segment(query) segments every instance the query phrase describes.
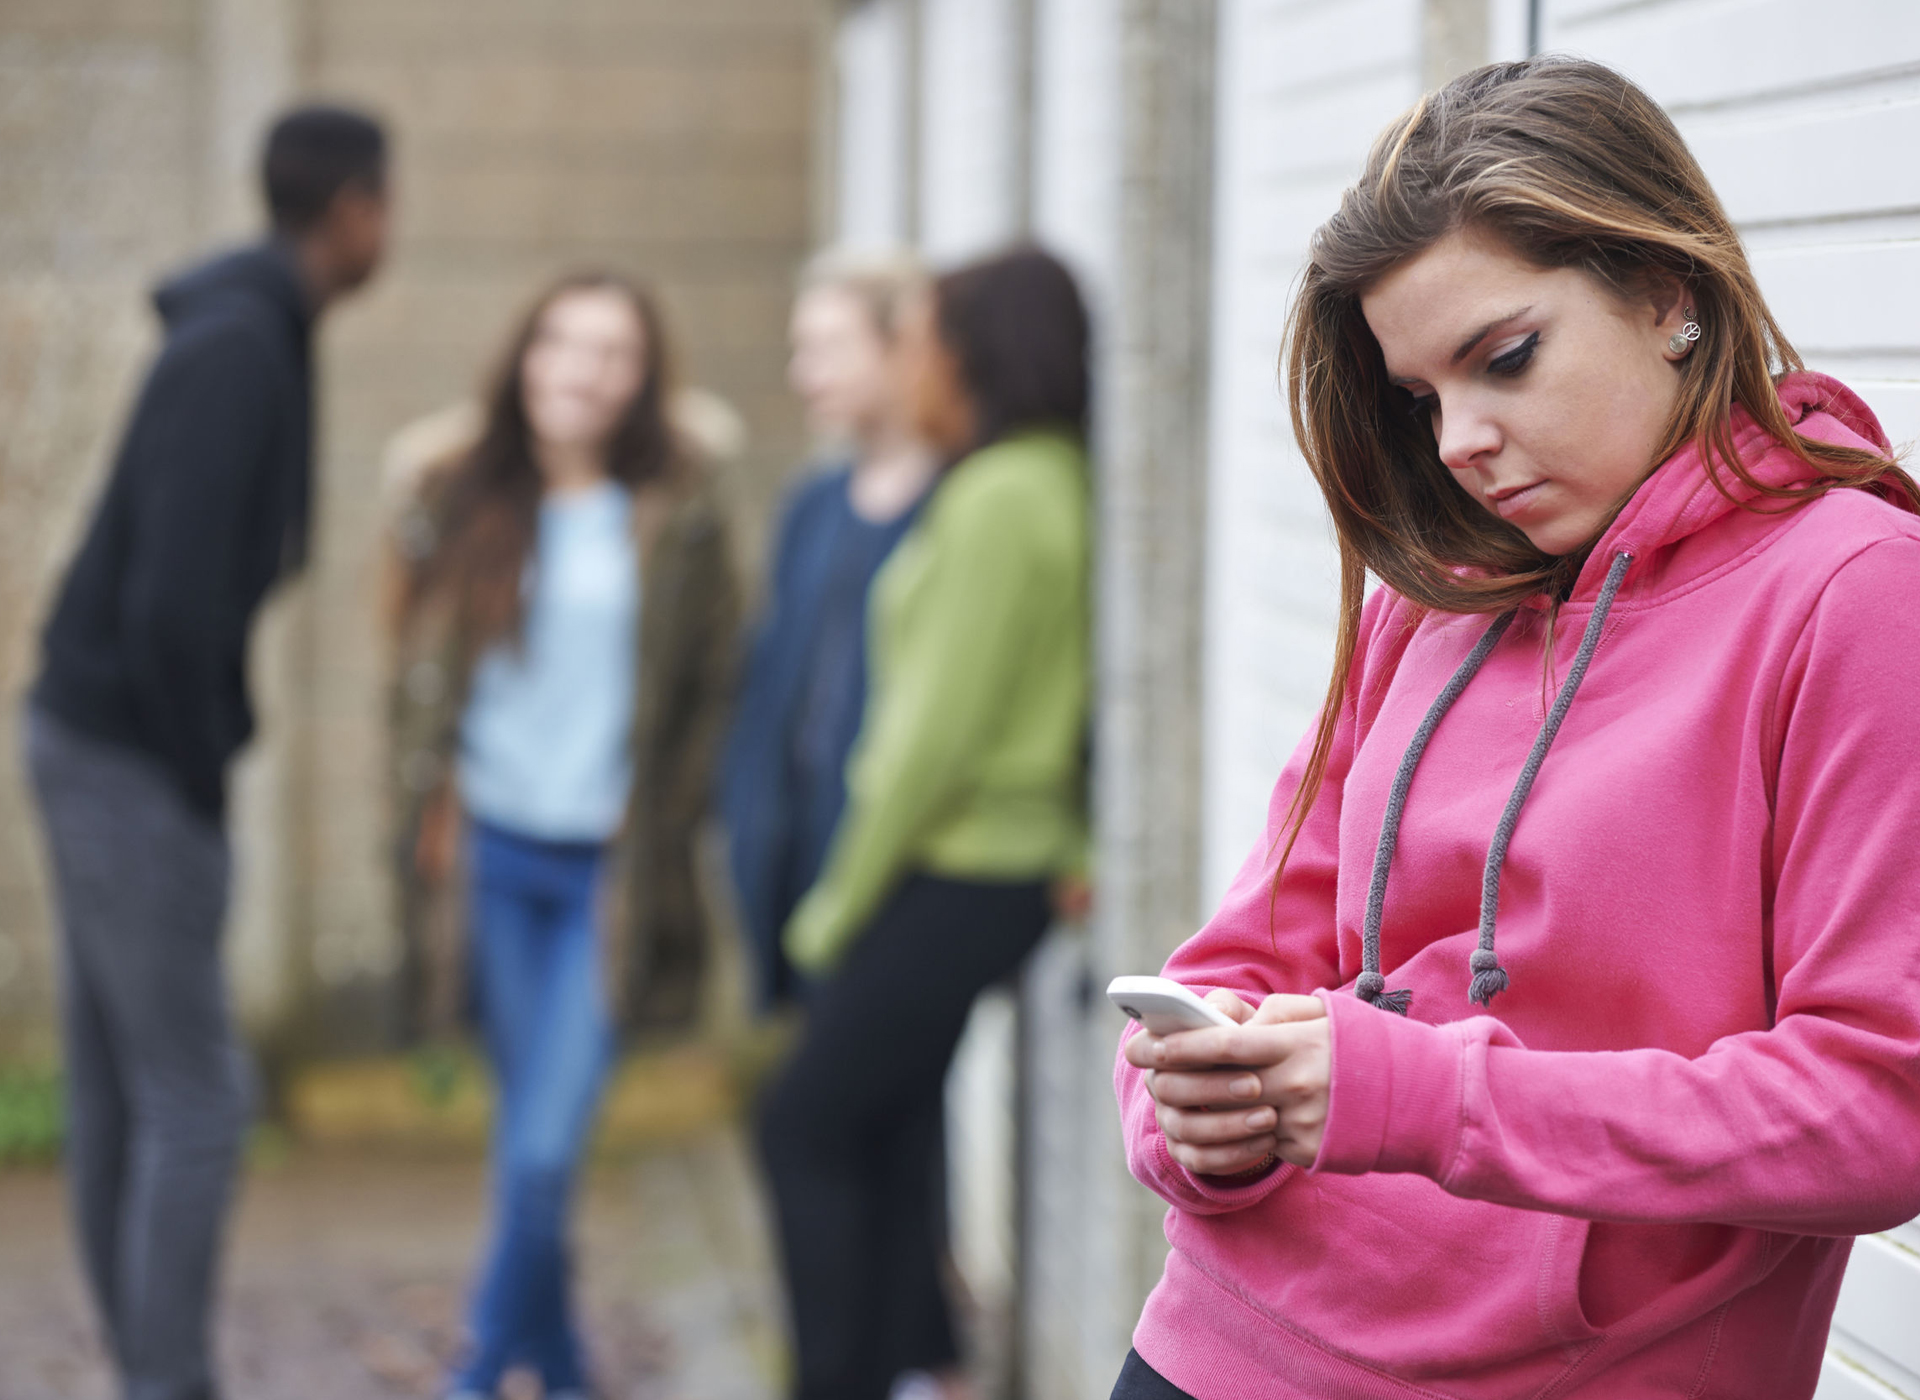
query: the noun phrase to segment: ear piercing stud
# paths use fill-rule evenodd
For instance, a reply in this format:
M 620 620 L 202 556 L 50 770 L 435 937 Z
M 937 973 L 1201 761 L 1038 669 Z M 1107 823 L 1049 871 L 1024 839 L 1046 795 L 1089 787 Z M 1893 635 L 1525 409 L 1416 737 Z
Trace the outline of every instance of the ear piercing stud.
M 1698 341 L 1702 334 L 1702 328 L 1694 318 L 1695 312 L 1691 306 L 1683 309 L 1684 325 L 1668 339 L 1668 350 L 1675 355 L 1684 355 L 1689 352 L 1694 342 Z

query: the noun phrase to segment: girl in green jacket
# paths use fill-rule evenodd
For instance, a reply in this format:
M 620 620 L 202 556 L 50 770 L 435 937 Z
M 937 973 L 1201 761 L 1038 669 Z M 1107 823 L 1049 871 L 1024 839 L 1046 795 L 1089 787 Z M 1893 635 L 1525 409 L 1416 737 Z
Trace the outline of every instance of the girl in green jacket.
M 1053 257 L 1023 249 L 948 274 L 904 320 L 908 388 L 918 429 L 950 465 L 870 594 L 870 696 L 848 770 L 848 799 L 823 872 L 784 930 L 787 955 L 812 980 L 805 1035 L 762 1103 L 759 1137 L 777 1208 L 796 1337 L 799 1400 L 882 1400 L 901 1372 L 931 1372 L 950 1398 L 965 1394 L 940 1266 L 947 1247 L 939 1192 L 943 1080 L 975 995 L 1016 969 L 1052 920 L 1052 889 L 1080 869 L 1085 842 L 1084 758 L 1089 696 L 1089 525 L 1085 430 L 1088 406 L 1087 315 L 1070 275 Z

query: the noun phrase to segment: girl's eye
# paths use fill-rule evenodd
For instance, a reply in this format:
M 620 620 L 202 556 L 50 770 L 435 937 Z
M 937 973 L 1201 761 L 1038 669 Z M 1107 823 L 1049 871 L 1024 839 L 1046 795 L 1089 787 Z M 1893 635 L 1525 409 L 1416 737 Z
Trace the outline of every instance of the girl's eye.
M 1488 368 L 1492 373 L 1505 377 L 1516 377 L 1527 368 L 1537 347 L 1540 337 L 1537 331 L 1525 338 L 1520 344 L 1489 361 Z
M 1409 416 L 1418 419 L 1428 419 L 1437 406 L 1437 396 L 1432 394 L 1415 394 L 1402 390 L 1402 406 Z

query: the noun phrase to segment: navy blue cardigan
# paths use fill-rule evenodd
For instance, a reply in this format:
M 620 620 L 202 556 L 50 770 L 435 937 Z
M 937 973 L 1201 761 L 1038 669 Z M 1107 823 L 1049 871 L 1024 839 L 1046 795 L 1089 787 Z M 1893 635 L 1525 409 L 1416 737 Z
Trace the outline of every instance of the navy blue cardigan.
M 819 874 L 845 799 L 844 764 L 858 734 L 866 697 L 865 620 L 867 592 L 874 576 L 911 525 L 917 506 L 888 524 L 875 526 L 853 515 L 848 494 L 851 468 L 843 464 L 805 480 L 790 494 L 781 518 L 762 616 L 754 632 L 720 775 L 719 809 L 728 829 L 730 866 L 745 935 L 757 956 L 759 1001 L 766 1006 L 792 993 L 796 976 L 780 950 L 780 935 L 793 909 Z

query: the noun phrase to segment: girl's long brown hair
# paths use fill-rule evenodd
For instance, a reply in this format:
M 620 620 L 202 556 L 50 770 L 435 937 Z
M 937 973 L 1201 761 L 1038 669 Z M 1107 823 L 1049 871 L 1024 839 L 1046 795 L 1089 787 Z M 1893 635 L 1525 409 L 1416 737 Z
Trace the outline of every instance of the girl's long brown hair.
M 1291 312 L 1283 359 L 1294 434 L 1331 512 L 1340 553 L 1341 607 L 1335 662 L 1309 762 L 1288 811 L 1280 872 L 1321 787 L 1355 657 L 1366 576 L 1370 572 L 1420 608 L 1462 614 L 1502 612 L 1533 596 L 1565 597 L 1593 545 L 1557 558 L 1535 548 L 1522 532 L 1488 513 L 1450 478 L 1428 426 L 1406 410 L 1361 310 L 1361 297 L 1386 273 L 1464 228 L 1493 236 L 1536 267 L 1582 269 L 1625 298 L 1648 298 L 1663 288 L 1683 288 L 1705 333 L 1680 365 L 1680 395 L 1648 473 L 1687 442 L 1698 445 L 1720 490 L 1724 469 L 1773 509 L 1791 509 L 1837 486 L 1872 487 L 1920 502 L 1912 479 L 1881 454 L 1800 438 L 1776 397 L 1777 379 L 1803 364 L 1765 304 L 1733 225 L 1671 120 L 1645 93 L 1614 70 L 1586 61 L 1547 56 L 1480 68 L 1422 99 L 1377 138 L 1360 179 L 1311 239 L 1309 262 Z M 1735 452 L 1730 408 L 1736 404 L 1810 467 L 1814 479 L 1802 486 L 1774 487 L 1757 482 Z
M 617 273 L 596 270 L 567 274 L 544 289 L 520 320 L 492 378 L 481 435 L 445 483 L 441 538 L 424 566 L 412 572 L 403 608 L 445 589 L 467 626 L 474 651 L 518 633 L 522 622 L 522 575 L 535 536 L 544 483 L 533 452 L 533 433 L 525 414 L 523 365 L 549 309 L 564 296 L 584 291 L 613 291 L 629 301 L 640 329 L 646 368 L 642 384 L 620 419 L 608 446 L 607 472 L 611 479 L 632 489 L 672 473 L 680 458 L 667 416 L 670 364 L 662 318 L 651 292 Z

